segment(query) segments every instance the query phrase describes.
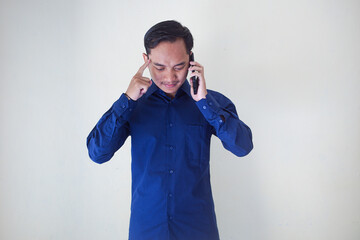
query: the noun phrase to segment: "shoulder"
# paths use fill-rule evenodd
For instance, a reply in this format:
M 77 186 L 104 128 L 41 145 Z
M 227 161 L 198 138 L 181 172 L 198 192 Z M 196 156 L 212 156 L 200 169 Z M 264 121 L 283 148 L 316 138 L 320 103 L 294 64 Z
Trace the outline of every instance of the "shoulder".
M 220 104 L 222 105 L 223 104 L 227 104 L 231 103 L 232 105 L 232 101 L 224 95 L 221 93 L 213 90 L 207 89 L 208 95 L 210 96 L 214 99 Z
M 207 89 L 208 94 L 212 95 L 213 97 L 226 98 L 225 95 L 222 94 L 222 93 L 209 89 Z

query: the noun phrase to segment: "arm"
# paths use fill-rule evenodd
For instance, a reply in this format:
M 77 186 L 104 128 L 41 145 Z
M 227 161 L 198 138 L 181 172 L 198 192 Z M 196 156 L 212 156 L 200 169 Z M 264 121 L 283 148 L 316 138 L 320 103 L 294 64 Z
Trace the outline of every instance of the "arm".
M 130 117 L 132 111 L 135 107 L 138 99 L 144 95 L 151 84 L 151 79 L 142 76 L 144 71 L 151 61 L 147 60 L 139 69 L 132 79 L 126 92 L 126 94 L 123 94 L 102 117 L 87 137 L 87 145 L 90 158 L 97 163 L 103 163 L 111 159 L 114 154 L 123 144 L 130 133 L 128 120 Z
M 216 134 L 222 142 L 223 146 L 228 150 L 238 156 L 246 156 L 253 148 L 251 129 L 239 119 L 234 105 L 231 101 L 219 93 L 212 91 L 207 92 L 204 74 L 204 67 L 197 62 L 191 61 L 191 67 L 189 68 L 190 74 L 190 78 L 196 75 L 199 79 L 199 86 L 198 93 L 194 94 L 192 81 L 190 82 L 191 88 L 191 94 L 199 109 L 207 120 L 213 127 Z
M 100 164 L 105 162 L 111 159 L 114 154 L 123 144 L 130 133 L 129 130 L 129 125 L 127 121 L 130 116 L 132 110 L 136 106 L 136 102 L 128 99 L 123 93 L 120 98 L 116 101 L 108 111 L 104 114 L 90 133 L 87 138 L 87 146 L 89 155 L 91 159 L 95 162 Z
M 235 106 L 231 101 L 222 95 L 218 93 L 213 92 L 209 90 L 208 94 L 207 94 L 205 99 L 202 99 L 196 103 L 199 109 L 210 124 L 214 127 L 215 133 L 219 138 L 222 142 L 223 146 L 237 156 L 244 156 L 248 154 L 253 148 L 252 137 L 252 133 L 249 127 L 238 118 Z

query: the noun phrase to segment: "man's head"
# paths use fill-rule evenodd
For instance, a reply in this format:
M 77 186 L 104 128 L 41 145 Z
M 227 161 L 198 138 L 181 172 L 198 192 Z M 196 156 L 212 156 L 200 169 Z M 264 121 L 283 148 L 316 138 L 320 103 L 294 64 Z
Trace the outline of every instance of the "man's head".
M 150 28 L 147 32 L 144 37 L 144 44 L 147 55 L 151 53 L 151 49 L 155 48 L 158 44 L 164 41 L 173 42 L 180 38 L 184 41 L 186 48 L 187 53 L 190 54 L 193 47 L 193 38 L 191 33 L 187 27 L 181 25 L 180 23 L 173 20 L 164 21 L 157 24 Z
M 148 30 L 144 38 L 144 43 L 146 51 L 143 55 L 144 61 L 151 60 L 149 67 L 150 74 L 155 84 L 169 96 L 174 97 L 176 93 L 183 83 L 185 82 L 188 71 L 189 59 L 193 45 L 193 38 L 188 28 L 184 27 L 179 23 L 175 21 L 165 21 L 157 24 Z

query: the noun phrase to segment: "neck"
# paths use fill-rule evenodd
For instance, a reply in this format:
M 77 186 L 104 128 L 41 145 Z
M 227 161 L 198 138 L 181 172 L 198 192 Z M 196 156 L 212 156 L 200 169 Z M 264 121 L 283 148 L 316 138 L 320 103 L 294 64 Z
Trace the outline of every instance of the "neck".
M 172 99 L 174 99 L 176 94 L 177 93 L 166 93 L 166 95 Z

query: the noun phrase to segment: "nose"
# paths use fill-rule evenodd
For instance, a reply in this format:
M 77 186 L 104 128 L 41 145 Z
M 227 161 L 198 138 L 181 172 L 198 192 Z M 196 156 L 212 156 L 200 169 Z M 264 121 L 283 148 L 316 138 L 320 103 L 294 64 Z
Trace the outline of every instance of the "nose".
M 164 73 L 163 79 L 167 82 L 172 82 L 176 80 L 176 71 L 175 73 L 174 69 L 169 69 L 171 70 L 166 71 L 165 75 Z

